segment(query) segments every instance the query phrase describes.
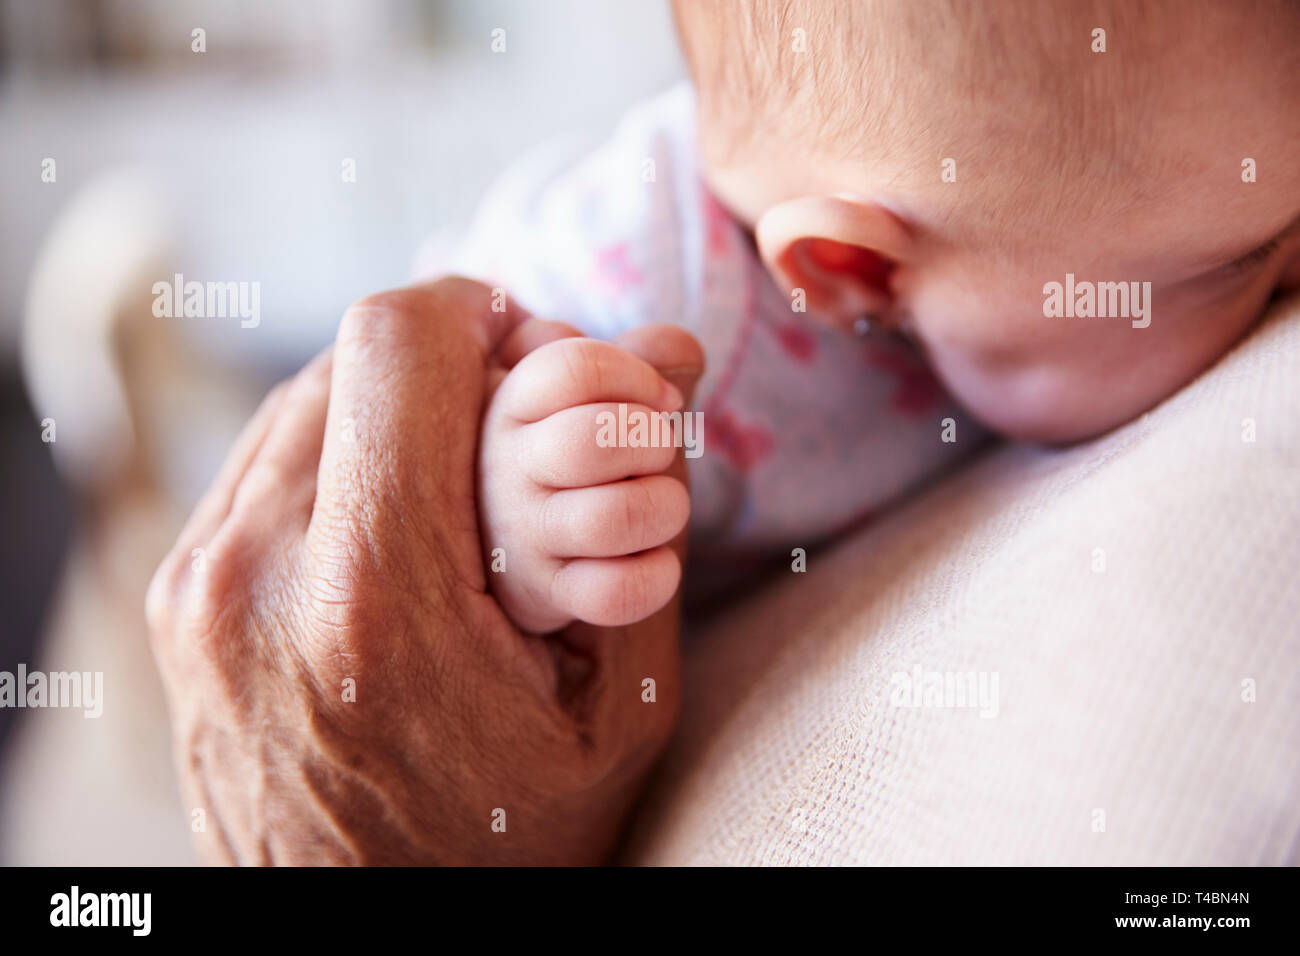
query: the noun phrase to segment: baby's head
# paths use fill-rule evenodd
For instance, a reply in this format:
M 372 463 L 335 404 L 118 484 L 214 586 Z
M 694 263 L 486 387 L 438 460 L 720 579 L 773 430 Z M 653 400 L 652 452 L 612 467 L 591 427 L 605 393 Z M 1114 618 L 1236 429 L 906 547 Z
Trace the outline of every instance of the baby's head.
M 1247 331 L 1275 290 L 1300 285 L 1300 20 L 1295 0 L 1118 2 L 906 0 L 675 0 L 678 25 L 697 88 L 701 147 L 709 186 L 737 217 L 752 227 L 765 263 L 792 295 L 801 288 L 809 311 L 849 328 L 869 314 L 915 338 L 956 397 L 993 428 L 1021 437 L 1060 442 L 1093 435 L 1137 416 L 1206 368 Z

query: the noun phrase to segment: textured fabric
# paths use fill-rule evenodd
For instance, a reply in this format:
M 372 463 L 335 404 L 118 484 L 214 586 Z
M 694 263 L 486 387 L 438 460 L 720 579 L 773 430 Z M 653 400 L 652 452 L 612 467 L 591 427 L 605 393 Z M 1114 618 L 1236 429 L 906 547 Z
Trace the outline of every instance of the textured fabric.
M 701 184 L 695 159 L 694 95 L 685 83 L 630 111 L 609 140 L 592 149 L 583 141 L 548 144 L 509 171 L 487 197 L 465 241 L 450 259 L 433 251 L 417 258 L 416 276 L 457 271 L 505 288 L 533 313 L 571 323 L 592 336 L 608 340 L 645 323 L 679 324 L 694 333 L 705 349 L 709 369 L 697 389 L 695 407 L 702 415 L 704 441 L 701 456 L 689 460 L 692 486 L 692 537 L 697 577 L 704 568 L 737 568 L 771 550 L 810 545 L 842 530 L 963 455 L 974 443 L 944 443 L 940 437 L 945 417 L 967 438 L 976 435 L 914 351 L 894 337 L 874 333 L 861 339 L 811 320 L 769 279 L 748 237 Z
M 1300 299 L 1291 298 L 1219 364 L 1145 417 L 1090 443 L 1064 450 L 1000 447 L 795 573 L 765 583 L 686 645 L 684 710 L 678 733 L 639 817 L 627 855 L 630 861 L 655 864 L 1297 864 L 1300 799 Z M 899 683 L 919 667 L 923 672 L 998 675 L 996 717 L 974 708 L 901 706 Z

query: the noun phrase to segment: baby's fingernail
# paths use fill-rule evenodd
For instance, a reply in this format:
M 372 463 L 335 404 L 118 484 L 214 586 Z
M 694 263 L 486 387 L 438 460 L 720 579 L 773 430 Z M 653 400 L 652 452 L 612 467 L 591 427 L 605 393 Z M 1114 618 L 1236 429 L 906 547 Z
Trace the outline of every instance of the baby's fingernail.
M 665 379 L 663 382 L 661 404 L 666 411 L 675 411 L 681 408 L 685 404 L 683 395 L 679 389 L 670 382 Z

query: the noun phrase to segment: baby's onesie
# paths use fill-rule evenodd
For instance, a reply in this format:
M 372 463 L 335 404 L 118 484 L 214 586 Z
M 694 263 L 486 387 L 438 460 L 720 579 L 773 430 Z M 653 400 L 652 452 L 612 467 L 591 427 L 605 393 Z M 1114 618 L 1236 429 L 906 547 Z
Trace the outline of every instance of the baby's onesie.
M 572 141 L 542 147 L 519 162 L 488 192 L 463 243 L 449 258 L 426 251 L 417 257 L 416 276 L 459 273 L 505 289 L 535 315 L 568 322 L 591 336 L 608 340 L 645 323 L 672 323 L 688 328 L 703 345 L 709 363 L 692 406 L 702 413 L 703 453 L 689 461 L 692 504 L 691 569 L 717 580 L 796 547 L 808 548 L 868 516 L 979 443 L 983 434 L 959 412 L 913 348 L 884 332 L 857 337 L 793 310 L 791 301 L 768 276 L 748 235 L 708 192 L 697 171 L 693 92 L 685 83 L 630 111 L 603 145 Z M 956 441 L 944 441 L 945 418 L 951 418 Z

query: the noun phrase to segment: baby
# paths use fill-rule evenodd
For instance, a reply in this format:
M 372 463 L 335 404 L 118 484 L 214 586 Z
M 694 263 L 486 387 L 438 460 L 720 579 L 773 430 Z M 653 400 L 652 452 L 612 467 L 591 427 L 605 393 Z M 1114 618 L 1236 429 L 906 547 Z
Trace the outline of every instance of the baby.
M 1200 374 L 1249 330 L 1274 292 L 1300 284 L 1300 8 L 1294 2 L 1057 2 L 678 0 L 674 13 L 694 82 L 630 113 L 611 141 L 580 159 L 577 147 L 552 147 L 516 169 L 487 201 L 454 267 L 507 290 L 533 312 L 568 322 L 525 321 L 497 357 L 503 372 L 483 421 L 479 487 L 483 540 L 497 600 L 522 630 L 545 633 L 576 619 L 613 627 L 642 619 L 670 601 L 682 573 L 670 543 L 691 520 L 693 576 L 742 572 L 755 557 L 807 547 L 848 527 L 978 444 L 983 426 L 1013 438 L 1059 443 L 1091 437 L 1135 418 Z M 690 460 L 692 495 L 669 470 L 679 451 L 597 440 L 609 415 L 683 410 L 708 356 L 692 405 L 703 417 L 703 453 Z

